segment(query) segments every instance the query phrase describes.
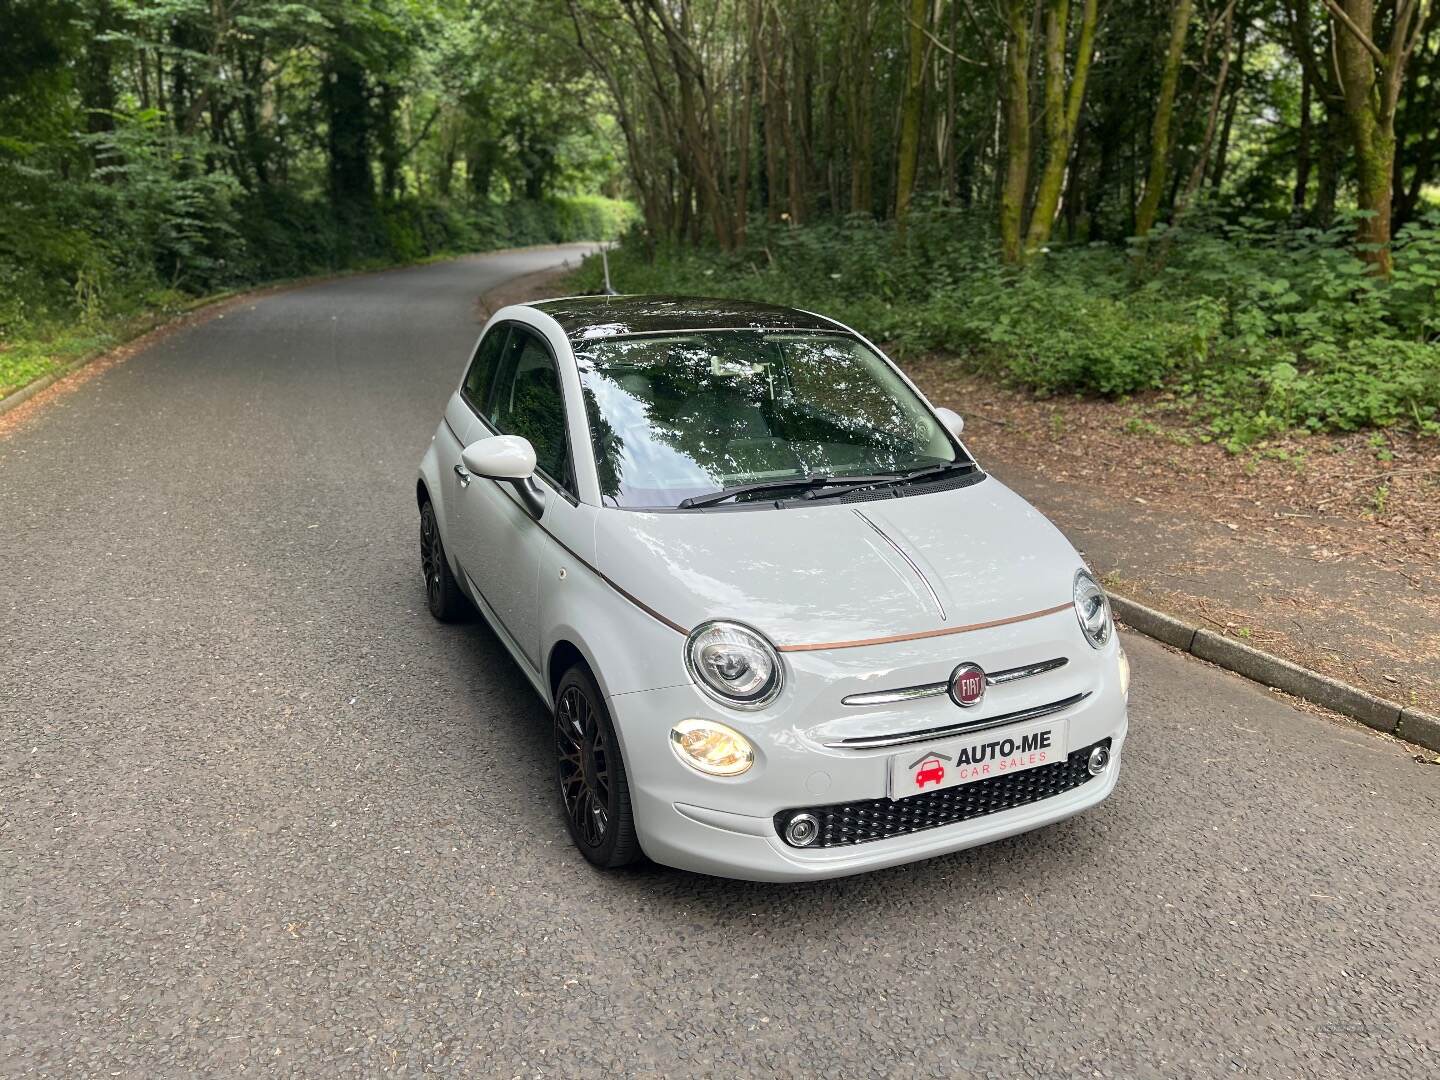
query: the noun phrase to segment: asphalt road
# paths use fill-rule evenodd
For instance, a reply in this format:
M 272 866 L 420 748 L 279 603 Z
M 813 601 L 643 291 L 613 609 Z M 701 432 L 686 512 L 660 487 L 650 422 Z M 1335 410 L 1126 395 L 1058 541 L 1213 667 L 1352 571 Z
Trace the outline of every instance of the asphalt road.
M 50 403 L 0 442 L 0 1076 L 166 1077 L 202 1074 L 566 1076 L 656 1075 L 1209 1077 L 1435 1077 L 1440 1063 L 1440 767 L 1418 765 L 1400 745 L 1289 707 L 1244 681 L 1131 636 L 1135 681 L 1126 775 L 1109 803 L 1068 823 L 982 849 L 869 876 L 800 887 L 729 883 L 654 867 L 607 877 L 571 849 L 551 791 L 545 711 L 486 628 L 438 626 L 426 615 L 417 558 L 414 470 L 477 331 L 473 299 L 497 281 L 561 257 L 549 251 L 494 256 L 346 280 L 267 297 L 173 336 Z

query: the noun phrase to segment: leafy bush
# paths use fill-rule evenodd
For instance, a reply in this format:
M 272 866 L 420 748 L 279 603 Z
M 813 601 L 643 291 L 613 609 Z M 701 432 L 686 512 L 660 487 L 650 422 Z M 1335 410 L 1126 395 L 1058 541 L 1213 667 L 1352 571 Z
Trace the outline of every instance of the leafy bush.
M 1236 449 L 1267 435 L 1294 428 L 1337 430 L 1404 424 L 1426 433 L 1440 432 L 1440 215 L 1410 224 L 1396 240 L 1396 273 L 1389 283 L 1376 280 L 1348 249 L 1354 220 L 1340 220 L 1332 230 L 1285 229 L 1257 221 L 1224 223 L 1195 214 L 1186 230 L 1158 231 L 1127 249 L 1106 245 L 1055 247 L 1020 272 L 1002 268 L 984 218 L 932 205 L 914 211 L 903 239 L 890 226 L 855 218 L 776 230 L 753 222 L 746 250 L 732 253 L 673 247 L 647 253 L 642 237 L 631 234 L 611 256 L 612 281 L 621 291 L 682 293 L 767 300 L 825 312 L 901 353 L 946 351 L 967 365 L 1043 394 L 1082 392 L 1113 397 L 1162 388 L 1177 394 L 1210 433 Z M 600 287 L 599 259 L 591 259 L 580 272 L 578 288 Z

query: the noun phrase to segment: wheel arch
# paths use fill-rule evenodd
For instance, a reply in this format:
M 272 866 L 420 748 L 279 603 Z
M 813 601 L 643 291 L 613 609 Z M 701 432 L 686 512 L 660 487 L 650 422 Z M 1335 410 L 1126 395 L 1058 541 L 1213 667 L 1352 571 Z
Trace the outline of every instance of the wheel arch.
M 579 647 L 567 637 L 561 637 L 552 644 L 546 659 L 545 678 L 549 689 L 551 701 L 553 703 L 561 680 L 569 669 L 577 664 L 583 665 L 598 682 L 598 677 L 588 657 Z

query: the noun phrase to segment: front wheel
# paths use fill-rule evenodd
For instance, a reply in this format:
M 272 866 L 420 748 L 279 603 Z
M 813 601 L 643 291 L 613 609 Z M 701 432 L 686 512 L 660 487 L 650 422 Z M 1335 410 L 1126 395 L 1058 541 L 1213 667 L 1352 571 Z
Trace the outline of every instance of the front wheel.
M 563 675 L 556 693 L 554 724 L 560 797 L 571 839 L 588 861 L 601 868 L 616 868 L 633 863 L 641 856 L 620 748 L 603 697 L 591 673 L 578 664 Z
M 451 569 L 443 546 L 433 505 L 428 500 L 421 506 L 420 552 L 429 612 L 438 620 L 445 622 L 461 621 L 469 616 L 472 609 L 460 589 Z

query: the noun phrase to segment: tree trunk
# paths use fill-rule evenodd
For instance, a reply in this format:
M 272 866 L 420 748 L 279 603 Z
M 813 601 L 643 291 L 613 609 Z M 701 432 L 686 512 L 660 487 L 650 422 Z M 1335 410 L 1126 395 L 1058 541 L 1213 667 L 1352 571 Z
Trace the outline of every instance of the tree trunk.
M 1378 276 L 1389 277 L 1392 267 L 1390 245 L 1395 141 L 1395 116 L 1406 64 L 1423 24 L 1425 0 L 1396 0 L 1388 41 L 1383 47 L 1375 42 L 1375 0 L 1326 0 L 1335 25 L 1336 66 L 1343 86 L 1345 111 L 1355 155 L 1357 202 L 1364 214 L 1356 225 L 1357 252 Z
M 747 49 L 745 61 L 741 68 L 743 84 L 741 109 L 737 135 L 738 157 L 734 195 L 734 235 L 736 249 L 743 249 L 748 239 L 748 223 L 751 144 L 753 139 L 753 106 L 757 76 L 755 68 L 759 42 L 759 25 L 758 0 L 749 0 L 746 5 L 747 25 Z
M 1193 0 L 1175 0 L 1171 22 L 1170 35 L 1152 129 L 1149 168 L 1145 189 L 1136 213 L 1135 234 L 1142 237 L 1148 234 L 1155 222 L 1165 188 L 1171 153 L 1171 121 L 1186 37 L 1193 8 Z
M 1328 108 L 1320 130 L 1322 141 L 1316 163 L 1316 193 L 1308 215 L 1310 223 L 1321 228 L 1328 228 L 1334 220 L 1340 179 L 1340 170 L 1343 157 L 1343 116 L 1336 116 L 1333 109 Z
M 771 69 L 779 34 L 771 25 L 767 44 L 760 51 L 760 71 L 765 157 L 765 194 L 768 222 L 778 224 L 782 218 L 781 191 L 782 187 L 781 144 L 783 122 L 780 115 L 784 105 L 778 79 Z
M 873 136 L 872 59 L 869 46 L 874 27 L 874 0 L 851 0 L 849 27 L 850 32 L 845 51 L 849 85 L 846 97 L 847 136 L 850 164 L 850 209 L 852 213 L 873 214 Z
M 799 225 L 805 217 L 805 157 L 802 151 L 804 125 L 800 107 L 806 96 L 801 86 L 802 74 L 797 63 L 798 57 L 792 54 L 787 57 L 786 72 L 790 78 L 790 93 L 786 94 L 781 111 L 783 123 L 782 131 L 785 153 L 787 180 L 787 207 L 790 225 Z
M 1296 163 L 1295 183 L 1292 196 L 1292 216 L 1298 219 L 1303 213 L 1308 193 L 1309 179 L 1311 168 L 1311 135 L 1312 131 L 1311 108 L 1311 82 L 1308 70 L 1302 72 L 1302 81 L 1299 111 L 1299 130 Z
M 1434 179 L 1438 132 L 1434 123 L 1430 121 L 1424 129 L 1414 150 L 1402 158 L 1403 147 L 1397 139 L 1397 156 L 1394 227 L 1398 230 L 1411 220 L 1419 205 L 1423 188 Z M 1432 82 L 1430 98 L 1412 103 L 1411 107 L 1417 110 L 1421 120 L 1432 115 L 1435 107 Z M 1408 163 L 1412 169 L 1408 184 L 1403 182 L 1403 166 Z
M 322 80 L 322 94 L 328 121 L 329 184 L 333 203 L 338 207 L 350 204 L 373 202 L 374 189 L 369 157 L 371 143 L 369 98 L 366 74 L 360 63 L 349 50 L 341 48 L 332 53 L 327 64 L 327 77 Z
M 398 127 L 400 96 L 393 83 L 387 80 L 381 83 L 375 107 L 375 134 L 379 147 L 382 198 L 387 202 L 396 198 L 400 190 L 402 157 Z
M 490 198 L 495 168 L 500 156 L 500 147 L 493 139 L 482 139 L 477 141 L 469 148 L 466 158 L 468 184 L 473 199 L 482 202 Z
M 1228 165 L 1228 156 L 1234 122 L 1243 86 L 1244 62 L 1247 36 L 1242 34 L 1236 57 L 1236 66 L 1240 74 L 1236 79 L 1228 100 L 1209 182 L 1211 190 L 1218 193 L 1221 189 Z
M 919 144 L 924 96 L 925 30 L 928 8 L 927 0 L 910 0 L 908 7 L 908 59 L 901 118 L 894 211 L 898 228 L 903 232 L 908 214 L 919 158 Z
M 1049 242 L 1064 182 L 1070 151 L 1082 104 L 1092 55 L 1099 0 L 1085 0 L 1074 69 L 1067 95 L 1064 81 L 1069 0 L 1049 0 L 1046 18 L 1045 71 L 1045 95 L 1046 161 L 1037 189 L 1025 246 L 1028 255 Z
M 1368 101 L 1370 88 L 1363 90 L 1365 98 L 1357 102 L 1348 84 L 1352 81 L 1361 82 L 1360 69 L 1352 64 L 1353 55 L 1346 57 L 1347 50 L 1341 48 L 1341 68 L 1347 83 L 1347 114 L 1354 148 L 1358 207 L 1368 215 L 1358 220 L 1355 237 L 1359 256 L 1372 265 L 1376 274 L 1389 277 L 1392 268 L 1390 255 L 1393 163 L 1395 146 L 1393 128 L 1376 116 Z
M 795 156 L 789 161 L 790 207 L 793 224 L 809 219 L 809 199 L 817 175 L 811 167 L 815 134 L 813 108 L 815 51 L 811 43 L 815 38 L 814 28 L 803 15 L 810 9 L 802 4 L 794 14 L 789 44 L 791 79 L 787 133 L 787 149 Z
M 1030 21 L 1027 15 L 1025 0 L 1008 0 L 1006 11 L 1008 38 L 1005 60 L 1005 90 L 1004 99 L 1006 146 L 1006 166 L 1000 194 L 1000 228 L 1003 260 L 1011 264 L 1018 264 L 1022 258 L 1021 242 L 1030 157 L 1030 113 L 1028 87 L 1030 56 Z
M 1420 31 L 1422 47 L 1418 47 L 1411 62 L 1415 69 L 1397 115 L 1396 178 L 1393 228 L 1397 231 L 1410 221 L 1420 205 L 1422 193 L 1427 185 L 1434 182 L 1437 146 L 1440 142 L 1440 125 L 1433 121 L 1440 103 L 1440 49 L 1431 47 L 1430 39 L 1440 27 L 1440 7 L 1432 7 L 1429 17 Z M 1408 183 L 1404 175 L 1407 167 L 1410 171 Z
M 943 144 L 941 168 L 943 201 L 948 205 L 956 199 L 956 175 L 959 116 L 957 110 L 957 87 L 959 3 L 952 3 L 950 7 L 949 32 L 949 55 L 946 67 L 944 128 L 946 137 Z
M 114 130 L 114 112 L 116 105 L 115 83 L 112 71 L 112 63 L 115 51 L 113 42 L 104 37 L 118 28 L 120 24 L 109 0 L 102 0 L 95 4 L 90 28 L 92 37 L 77 71 L 82 105 L 85 111 L 85 130 L 92 135 Z
M 1199 150 L 1185 186 L 1178 199 L 1176 213 L 1177 217 L 1187 208 L 1205 177 L 1208 167 L 1228 78 L 1234 46 L 1234 15 L 1236 0 L 1229 0 L 1222 17 L 1223 31 L 1220 63 L 1208 108 L 1206 125 Z M 1247 29 L 1242 26 L 1242 38 Z

